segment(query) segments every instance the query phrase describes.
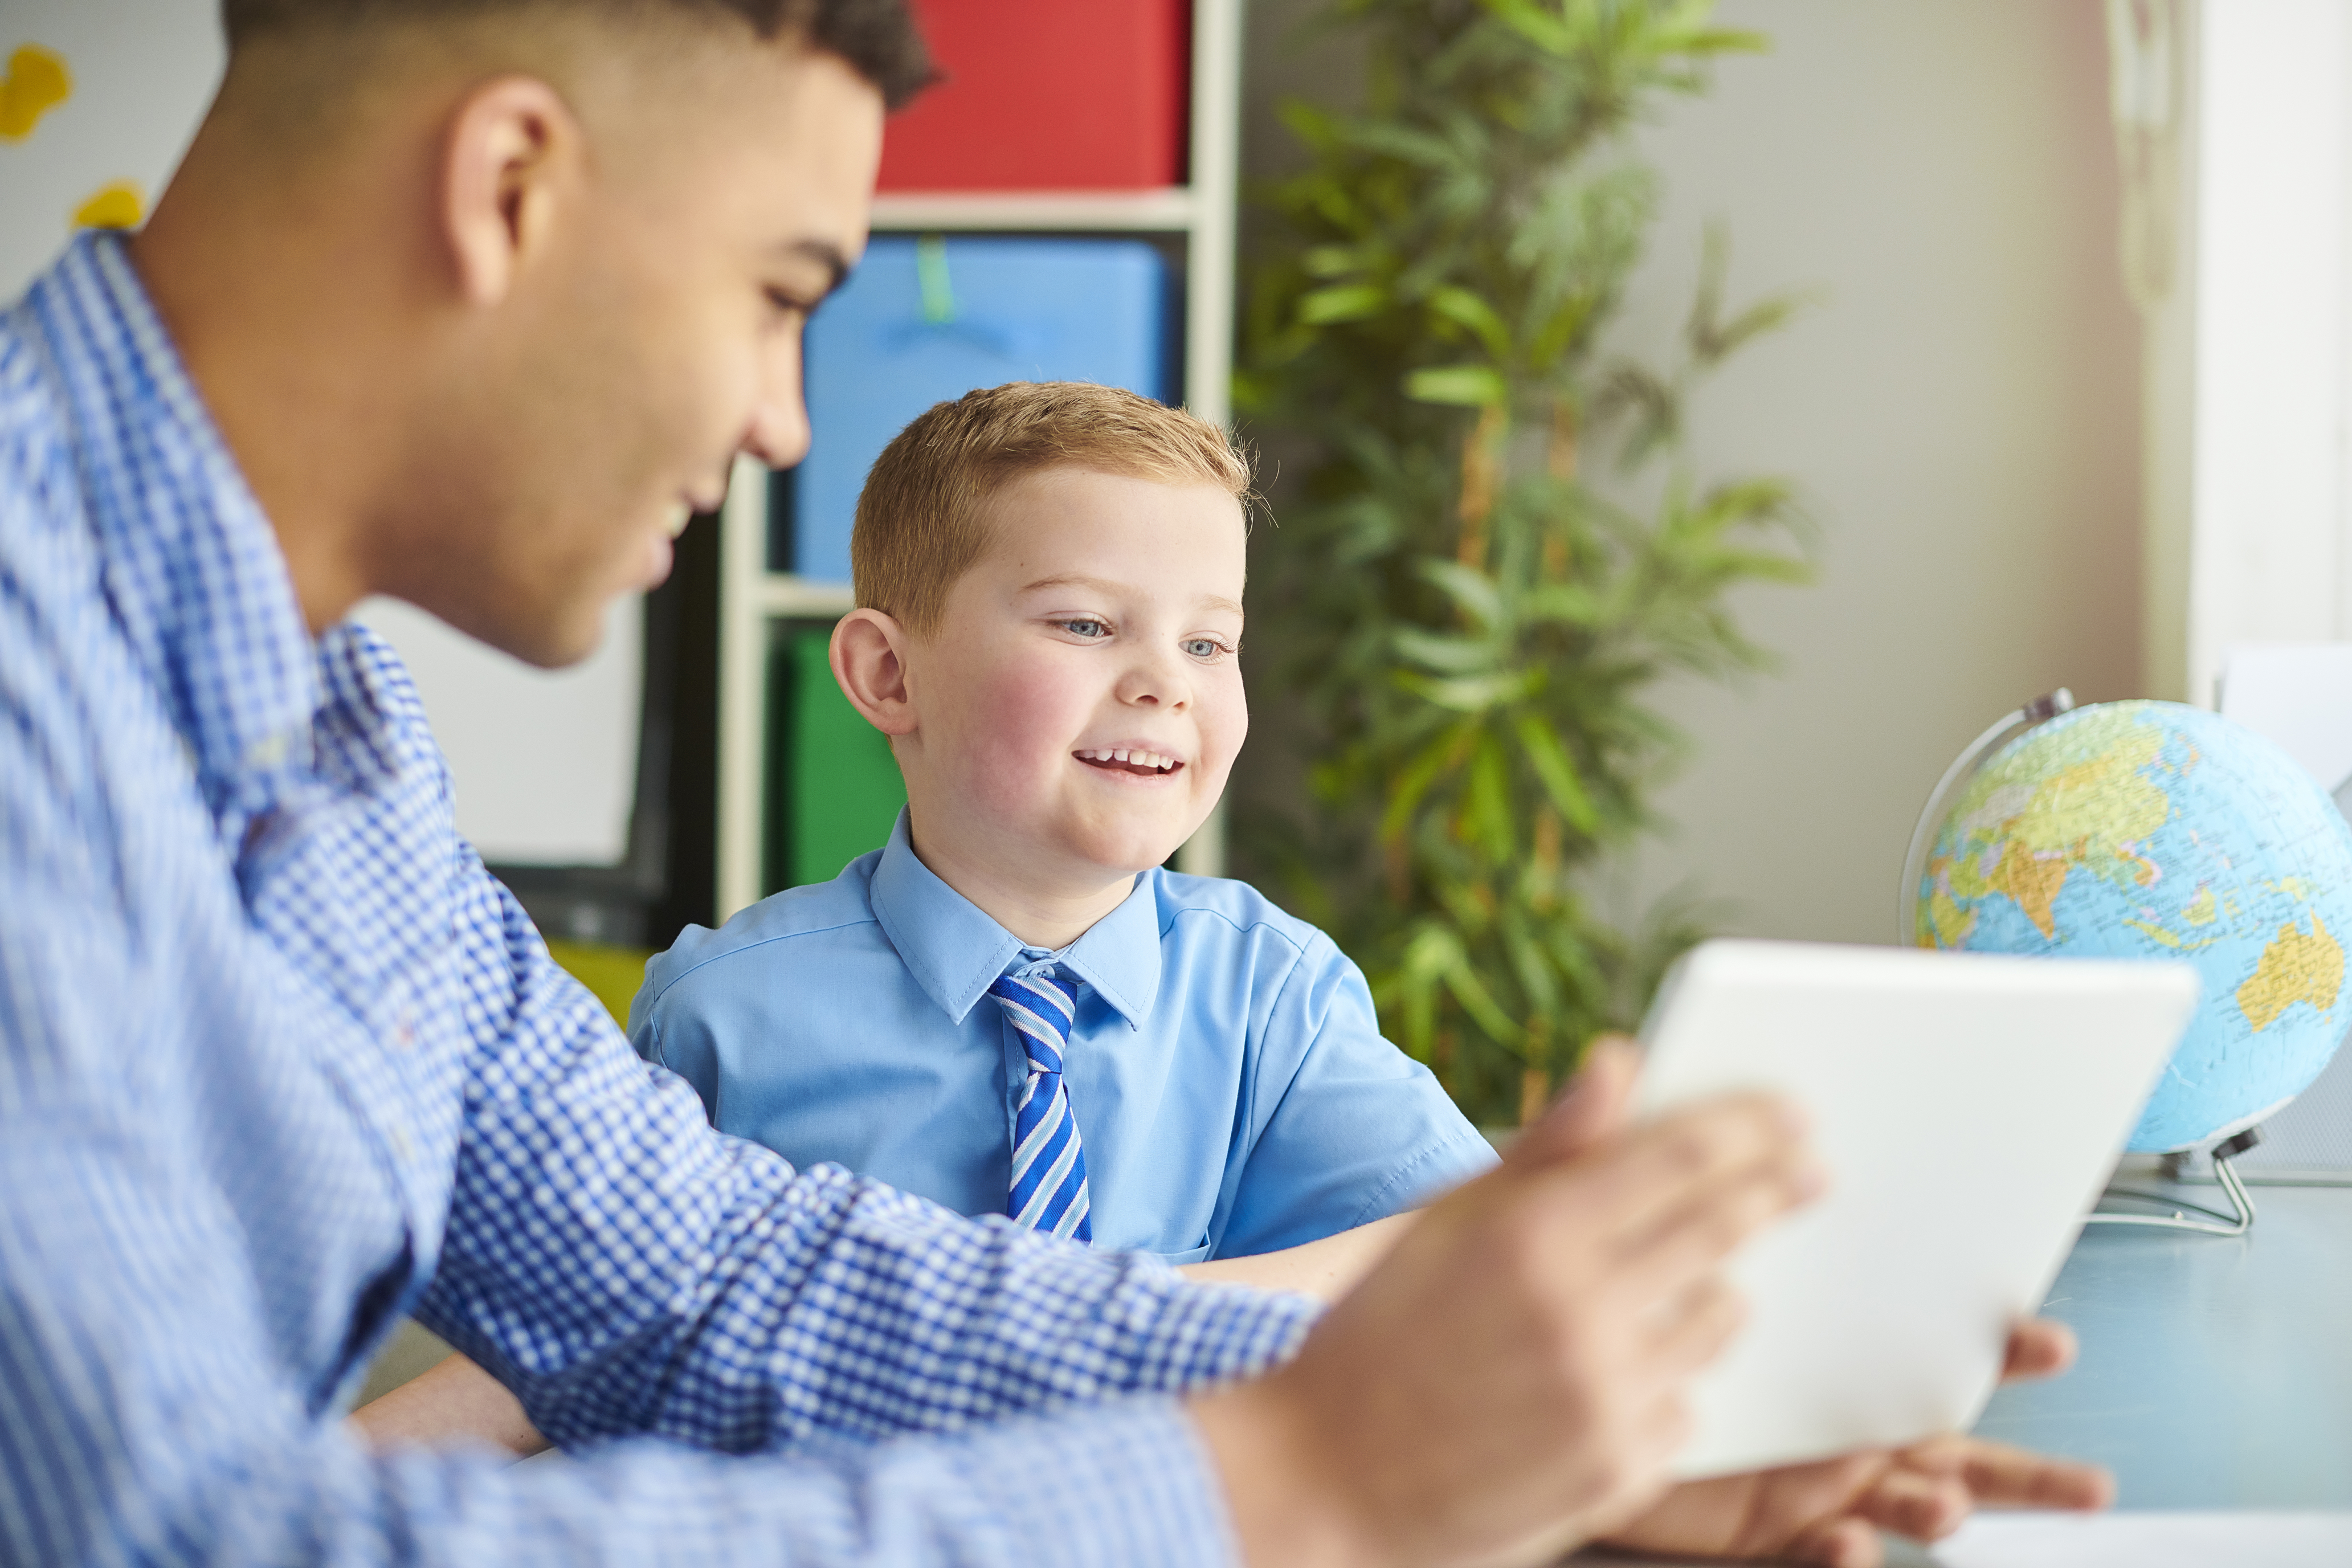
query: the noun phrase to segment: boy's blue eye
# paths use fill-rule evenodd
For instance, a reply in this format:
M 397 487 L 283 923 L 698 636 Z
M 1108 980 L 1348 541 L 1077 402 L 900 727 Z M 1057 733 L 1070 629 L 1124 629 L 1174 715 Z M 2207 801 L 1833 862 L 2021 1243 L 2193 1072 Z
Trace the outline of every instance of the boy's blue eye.
M 1108 627 L 1102 621 L 1087 618 L 1075 618 L 1060 622 L 1062 627 L 1082 637 L 1092 639 L 1108 635 Z
M 1224 646 L 1214 638 L 1202 637 L 1187 639 L 1180 645 L 1183 651 L 1192 657 L 1204 659 L 1215 658 L 1228 651 Z

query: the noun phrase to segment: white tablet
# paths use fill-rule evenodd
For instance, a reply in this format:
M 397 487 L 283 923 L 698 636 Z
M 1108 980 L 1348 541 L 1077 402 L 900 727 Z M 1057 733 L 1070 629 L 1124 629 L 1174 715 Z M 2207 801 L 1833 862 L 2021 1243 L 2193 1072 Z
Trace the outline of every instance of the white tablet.
M 1669 974 L 1642 1033 L 1648 1050 L 1634 1104 L 1641 1116 L 1727 1092 L 1759 1089 L 1780 1092 L 1805 1109 L 1832 1184 L 1826 1195 L 1748 1243 L 1729 1266 L 1749 1313 L 1734 1343 L 1693 1387 L 1696 1434 L 1675 1468 L 1685 1479 L 1776 1466 L 1968 1428 L 1996 1385 L 2011 1324 L 2038 1308 L 2189 1017 L 2199 992 L 2188 964 L 2000 957 L 1785 942 L 1717 940 L 1696 948 Z

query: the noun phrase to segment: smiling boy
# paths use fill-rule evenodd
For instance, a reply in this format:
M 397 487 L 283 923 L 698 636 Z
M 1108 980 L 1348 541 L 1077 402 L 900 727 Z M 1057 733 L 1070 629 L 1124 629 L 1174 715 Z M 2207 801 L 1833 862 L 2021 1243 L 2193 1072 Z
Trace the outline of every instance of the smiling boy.
M 939 405 L 909 425 L 877 461 L 860 502 L 852 547 L 859 607 L 836 626 L 831 657 L 842 690 L 890 742 L 909 800 L 889 842 L 825 884 L 779 893 L 712 932 L 695 928 L 650 965 L 630 1031 L 639 1051 L 693 1082 L 721 1130 L 758 1139 L 803 1166 L 832 1161 L 954 1207 L 1187 1264 L 1276 1253 L 1385 1219 L 1493 1164 L 1494 1155 L 1427 1072 L 1381 1038 L 1363 976 L 1325 936 L 1238 882 L 1176 875 L 1160 868 L 1216 805 L 1248 725 L 1240 668 L 1249 468 L 1214 426 L 1132 394 L 1085 384 L 1011 384 Z M 1337 1283 L 1348 1273 L 1326 1250 L 1217 1273 L 1283 1284 Z

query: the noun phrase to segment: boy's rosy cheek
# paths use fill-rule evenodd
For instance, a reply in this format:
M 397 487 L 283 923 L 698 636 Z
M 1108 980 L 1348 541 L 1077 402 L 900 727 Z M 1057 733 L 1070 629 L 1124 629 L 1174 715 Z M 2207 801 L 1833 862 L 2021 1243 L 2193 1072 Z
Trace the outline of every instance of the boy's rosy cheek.
M 993 672 L 985 690 L 986 711 L 1001 716 L 998 723 L 1025 731 L 1029 743 L 1052 749 L 1075 741 L 1074 726 L 1083 726 L 1087 706 L 1065 674 L 1049 664 Z

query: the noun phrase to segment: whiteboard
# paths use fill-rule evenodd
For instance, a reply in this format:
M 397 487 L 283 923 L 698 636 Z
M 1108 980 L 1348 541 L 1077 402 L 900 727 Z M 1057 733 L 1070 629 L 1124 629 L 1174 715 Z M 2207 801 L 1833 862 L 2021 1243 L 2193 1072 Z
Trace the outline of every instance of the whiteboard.
M 625 857 L 636 776 L 643 682 L 644 595 L 632 593 L 609 606 L 603 642 L 587 660 L 559 671 L 541 670 L 467 637 L 411 605 L 381 596 L 363 601 L 351 616 L 391 642 L 407 663 L 455 781 L 456 826 L 488 862 L 520 865 L 614 865 Z

